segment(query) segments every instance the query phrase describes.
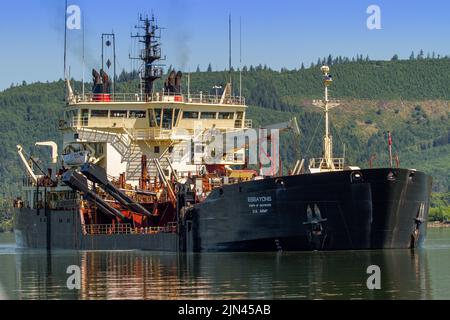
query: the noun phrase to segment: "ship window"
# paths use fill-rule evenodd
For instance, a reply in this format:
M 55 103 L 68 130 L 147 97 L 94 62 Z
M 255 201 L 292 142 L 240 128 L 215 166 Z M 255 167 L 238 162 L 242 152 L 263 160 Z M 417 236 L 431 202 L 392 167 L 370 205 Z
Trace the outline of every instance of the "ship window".
M 149 124 L 151 128 L 157 127 L 156 118 L 155 110 L 151 109 L 149 111 Z
M 174 126 L 176 127 L 178 124 L 178 120 L 180 112 L 180 109 L 175 109 L 174 114 Z
M 106 118 L 108 117 L 108 110 L 92 110 L 91 113 L 91 117 Z
M 228 120 L 233 120 L 234 118 L 234 113 L 230 112 L 221 112 L 218 117 L 219 119 Z
M 185 111 L 184 113 L 183 111 L 183 119 L 198 119 L 199 117 L 199 113 L 197 112 L 189 112 Z
M 146 112 L 144 111 L 130 111 L 129 116 L 129 118 L 145 119 L 146 117 Z
M 78 118 L 78 110 L 72 110 L 67 112 L 66 113 L 66 117 L 65 119 L 69 121 L 73 121 L 73 120 Z
M 111 117 L 114 118 L 126 118 L 127 116 L 127 111 L 121 111 L 111 110 Z
M 168 130 L 172 129 L 173 113 L 173 109 L 167 109 L 163 110 L 163 116 L 162 125 L 162 129 L 168 129 Z
M 162 109 L 155 109 L 154 111 L 155 113 L 156 127 L 159 127 L 161 125 L 161 121 Z
M 160 147 L 159 146 L 155 146 L 154 148 L 154 152 L 155 154 L 159 154 L 160 152 Z
M 243 112 L 237 112 L 237 120 L 243 120 L 244 114 Z
M 201 119 L 216 119 L 217 113 L 213 112 L 202 112 L 201 115 Z

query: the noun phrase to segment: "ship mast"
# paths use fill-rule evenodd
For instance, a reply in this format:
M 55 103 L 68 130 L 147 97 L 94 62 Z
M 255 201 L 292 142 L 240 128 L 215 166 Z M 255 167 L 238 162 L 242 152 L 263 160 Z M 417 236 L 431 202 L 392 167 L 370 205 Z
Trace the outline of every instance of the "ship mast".
M 143 18 L 140 16 L 140 25 L 135 28 L 143 30 L 143 34 L 132 35 L 132 38 L 137 38 L 144 48 L 142 50 L 138 58 L 131 58 L 143 61 L 143 69 L 141 73 L 141 79 L 143 83 L 143 90 L 146 97 L 151 97 L 153 90 L 153 82 L 161 78 L 163 73 L 162 66 L 158 66 L 154 64 L 156 61 L 161 60 L 161 42 L 160 44 L 161 35 L 156 33 L 160 30 L 153 15 L 151 19 L 147 17 Z
M 323 158 L 320 165 L 320 169 L 326 171 L 332 171 L 337 169 L 334 162 L 333 153 L 333 141 L 330 132 L 329 114 L 331 110 L 339 106 L 338 101 L 333 101 L 329 99 L 328 88 L 332 83 L 333 81 L 331 74 L 329 74 L 330 70 L 329 66 L 322 66 L 321 69 L 323 75 L 324 93 L 324 101 L 314 101 L 313 105 L 322 109 L 323 109 L 325 118 L 325 132 L 323 148 Z

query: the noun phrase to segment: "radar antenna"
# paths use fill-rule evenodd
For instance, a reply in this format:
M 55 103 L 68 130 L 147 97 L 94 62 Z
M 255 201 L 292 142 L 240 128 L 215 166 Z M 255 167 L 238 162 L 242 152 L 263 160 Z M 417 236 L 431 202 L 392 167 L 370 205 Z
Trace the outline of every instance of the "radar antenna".
M 161 29 L 158 25 L 154 16 L 150 19 L 147 15 L 144 19 L 141 15 L 139 21 L 139 25 L 134 28 L 143 30 L 143 33 L 140 33 L 130 36 L 139 40 L 139 42 L 143 44 L 143 48 L 138 57 L 130 57 L 131 59 L 140 60 L 143 62 L 141 73 L 141 77 L 144 93 L 147 98 L 151 97 L 153 90 L 153 82 L 163 77 L 163 65 L 156 65 L 155 62 L 162 60 L 161 55 L 161 45 L 160 41 L 161 37 Z
M 329 100 L 328 87 L 333 83 L 333 79 L 331 74 L 329 74 L 330 70 L 329 66 L 321 66 L 321 71 L 323 75 L 324 91 L 324 100 L 314 100 L 313 105 L 322 109 L 323 109 L 325 117 L 325 132 L 324 143 L 323 158 L 320 165 L 320 169 L 325 171 L 341 169 L 336 167 L 342 167 L 342 163 L 337 165 L 334 160 L 333 155 L 333 144 L 332 137 L 330 133 L 329 114 L 330 110 L 340 106 L 339 101 L 335 101 Z

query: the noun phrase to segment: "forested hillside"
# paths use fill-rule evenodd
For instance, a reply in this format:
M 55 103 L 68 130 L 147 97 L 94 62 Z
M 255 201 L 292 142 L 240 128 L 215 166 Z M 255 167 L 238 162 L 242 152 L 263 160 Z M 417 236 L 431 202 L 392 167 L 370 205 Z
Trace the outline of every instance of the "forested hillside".
M 334 110 L 332 116 L 335 153 L 341 156 L 345 146 L 347 160 L 352 164 L 367 167 L 370 156 L 377 154 L 374 166 L 387 166 L 387 131 L 392 131 L 394 139 L 394 153 L 398 154 L 402 166 L 412 167 L 431 173 L 435 179 L 434 191 L 448 192 L 450 181 L 450 59 L 419 59 L 400 61 L 367 61 L 360 59 L 354 62 L 338 58 L 331 61 L 334 83 L 330 91 L 333 98 L 341 100 L 342 106 Z M 288 134 L 283 137 L 282 153 L 286 172 L 295 159 L 296 150 L 303 159 L 320 155 L 323 132 L 323 120 L 320 112 L 311 106 L 312 99 L 321 99 L 323 92 L 319 66 L 315 65 L 307 69 L 275 71 L 263 66 L 243 68 L 243 93 L 249 106 L 249 116 L 258 125 L 279 122 L 297 116 L 303 135 L 299 141 Z M 48 156 L 46 150 L 33 148 L 36 141 L 53 140 L 61 143 L 56 127 L 62 111 L 64 86 L 62 81 L 50 83 L 41 83 L 16 85 L 0 93 L 0 153 L 2 157 L 0 164 L 0 196 L 5 199 L 15 195 L 19 186 L 22 172 L 16 150 L 16 144 L 22 144 L 26 150 L 42 159 Z M 224 85 L 231 75 L 227 72 L 195 72 L 190 75 L 191 90 L 214 94 L 213 85 Z M 117 89 L 123 92 L 133 92 L 138 88 L 132 74 L 122 73 Z M 235 95 L 239 92 L 239 72 L 232 72 Z M 75 83 L 76 90 L 80 91 L 80 83 Z M 157 89 L 163 84 L 159 81 Z

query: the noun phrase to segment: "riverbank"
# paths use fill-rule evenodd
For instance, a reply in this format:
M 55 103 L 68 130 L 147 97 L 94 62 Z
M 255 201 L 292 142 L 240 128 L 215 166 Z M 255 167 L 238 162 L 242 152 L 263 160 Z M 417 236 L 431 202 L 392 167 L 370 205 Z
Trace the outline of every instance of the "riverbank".
M 428 222 L 427 227 L 432 228 L 450 228 L 450 222 L 441 222 L 437 221 L 435 222 Z

